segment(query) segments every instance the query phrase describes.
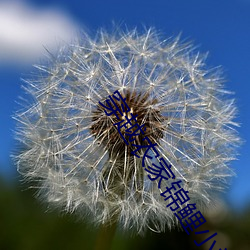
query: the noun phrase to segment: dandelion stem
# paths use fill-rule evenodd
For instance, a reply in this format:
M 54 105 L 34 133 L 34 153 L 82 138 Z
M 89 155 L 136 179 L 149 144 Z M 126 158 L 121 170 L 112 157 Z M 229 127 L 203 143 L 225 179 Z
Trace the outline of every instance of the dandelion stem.
M 112 243 L 116 230 L 117 225 L 117 221 L 115 221 L 111 224 L 103 224 L 100 226 L 96 241 L 96 244 L 94 250 L 110 250 L 111 248 Z

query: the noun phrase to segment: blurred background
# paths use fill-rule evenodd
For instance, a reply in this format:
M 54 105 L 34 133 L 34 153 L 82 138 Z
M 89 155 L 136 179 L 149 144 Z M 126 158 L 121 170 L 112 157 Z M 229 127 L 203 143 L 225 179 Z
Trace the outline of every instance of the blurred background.
M 112 21 L 123 27 L 133 28 L 137 26 L 139 30 L 152 26 L 161 31 L 165 38 L 181 34 L 181 39 L 193 41 L 200 51 L 205 53 L 209 51 L 207 62 L 209 67 L 222 66 L 225 73 L 225 88 L 234 92 L 236 101 L 239 111 L 236 121 L 240 123 L 239 133 L 245 142 L 239 150 L 238 159 L 231 164 L 237 175 L 231 182 L 230 188 L 221 196 L 221 202 L 205 214 L 207 221 L 205 229 L 218 233 L 214 249 L 246 250 L 250 249 L 250 168 L 249 164 L 250 146 L 250 131 L 248 127 L 250 123 L 249 101 L 250 79 L 250 0 L 128 0 L 124 1 L 114 0 L 69 1 L 65 0 L 58 1 L 54 0 L 0 1 L 0 126 L 0 250 L 79 249 L 93 249 L 98 229 L 77 220 L 73 215 L 62 215 L 57 212 L 47 211 L 46 207 L 34 198 L 34 191 L 30 190 L 21 179 L 12 163 L 10 155 L 17 150 L 14 137 L 15 122 L 12 118 L 14 112 L 20 108 L 17 97 L 22 96 L 22 78 L 28 78 L 31 73 L 36 71 L 32 65 L 39 64 L 47 55 L 47 50 L 55 53 L 60 44 L 73 42 L 80 29 L 87 30 L 93 37 L 97 29 L 103 27 L 108 29 L 112 27 Z M 112 249 L 154 249 L 162 246 L 166 249 L 209 249 L 212 240 L 199 247 L 195 247 L 194 240 L 201 242 L 204 238 L 186 234 L 179 229 L 174 229 L 161 234 L 149 232 L 143 237 L 117 232 L 112 245 Z

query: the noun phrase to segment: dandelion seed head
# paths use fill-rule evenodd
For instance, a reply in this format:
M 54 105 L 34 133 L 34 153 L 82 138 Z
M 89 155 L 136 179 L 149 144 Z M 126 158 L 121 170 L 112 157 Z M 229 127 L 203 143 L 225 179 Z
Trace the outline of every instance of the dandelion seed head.
M 149 228 L 155 231 L 161 231 L 176 225 L 177 221 L 172 211 L 165 206 L 170 202 L 164 200 L 160 194 L 171 180 L 163 180 L 159 191 L 157 181 L 149 181 L 148 175 L 142 167 L 142 160 L 131 153 L 131 144 L 126 145 L 114 125 L 118 121 L 117 117 L 106 115 L 99 101 L 104 101 L 117 90 L 125 99 L 132 112 L 124 111 L 119 120 L 126 116 L 137 115 L 137 123 L 146 127 L 145 134 L 156 144 L 161 156 L 171 165 L 177 180 L 182 180 L 191 200 L 196 203 L 199 209 L 205 209 L 214 202 L 216 191 L 222 191 L 227 185 L 228 178 L 234 174 L 228 163 L 235 158 L 236 148 L 240 140 L 235 129 L 237 123 L 233 121 L 237 110 L 229 93 L 223 89 L 223 80 L 218 70 L 206 69 L 204 61 L 205 57 L 196 51 L 191 44 L 179 42 L 179 38 L 163 40 L 154 29 L 150 29 L 141 34 L 135 30 L 110 34 L 102 29 L 94 40 L 85 33 L 80 41 L 65 48 L 45 66 L 37 65 L 40 75 L 26 82 L 25 89 L 32 98 L 31 102 L 14 116 L 18 122 L 17 136 L 24 149 L 21 153 L 15 156 L 18 170 L 27 180 L 36 180 L 38 195 L 46 202 L 68 212 L 76 212 L 81 216 L 90 218 L 97 224 L 108 222 L 116 218 L 123 229 L 134 229 L 140 233 Z M 140 145 L 147 145 L 142 136 L 138 135 L 134 140 Z M 126 139 L 125 131 L 120 131 Z

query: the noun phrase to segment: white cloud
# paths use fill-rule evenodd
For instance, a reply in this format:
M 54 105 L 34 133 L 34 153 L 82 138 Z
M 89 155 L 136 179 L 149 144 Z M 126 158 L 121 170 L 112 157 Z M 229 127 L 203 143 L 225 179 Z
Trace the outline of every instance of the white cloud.
M 76 25 L 70 19 L 68 16 L 56 9 L 44 10 L 40 10 L 33 7 L 33 8 L 21 2 L 8 3 L 0 3 L 0 63 L 12 62 L 25 63 L 36 60 L 46 53 L 44 47 L 45 47 L 52 51 L 62 42 L 70 42 L 76 31 Z

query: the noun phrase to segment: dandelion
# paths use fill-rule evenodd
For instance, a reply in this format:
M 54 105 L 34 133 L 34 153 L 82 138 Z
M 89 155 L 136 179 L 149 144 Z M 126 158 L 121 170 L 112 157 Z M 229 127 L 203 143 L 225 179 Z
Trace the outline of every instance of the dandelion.
M 204 64 L 205 56 L 196 52 L 192 44 L 179 42 L 179 38 L 162 40 L 156 30 L 148 29 L 143 35 L 135 30 L 123 32 L 119 31 L 112 34 L 101 30 L 94 40 L 85 33 L 80 41 L 61 50 L 56 57 L 52 56 L 47 66 L 36 66 L 41 74 L 33 80 L 26 80 L 25 88 L 32 100 L 14 117 L 18 120 L 19 128 L 16 133 L 24 149 L 16 158 L 18 170 L 27 180 L 35 181 L 38 195 L 43 201 L 64 211 L 71 213 L 75 212 L 90 219 L 97 224 L 110 224 L 116 220 L 121 229 L 133 229 L 140 233 L 149 228 L 156 231 L 163 231 L 176 225 L 177 221 L 171 210 L 165 207 L 168 203 L 160 194 L 170 182 L 164 179 L 159 190 L 157 181 L 149 181 L 148 174 L 142 167 L 142 160 L 131 153 L 131 145 L 126 145 L 113 124 L 119 120 L 114 116 L 107 116 L 98 103 L 105 100 L 117 90 L 121 93 L 140 125 L 145 125 L 147 136 L 155 143 L 160 154 L 171 165 L 177 181 L 181 179 L 191 199 L 201 211 L 213 204 L 217 191 L 222 191 L 227 185 L 228 178 L 234 174 L 228 165 L 235 155 L 235 148 L 239 141 L 234 120 L 236 109 L 229 92 L 223 89 L 223 80 L 218 69 L 207 70 Z M 136 136 L 137 143 L 143 146 L 142 136 Z

